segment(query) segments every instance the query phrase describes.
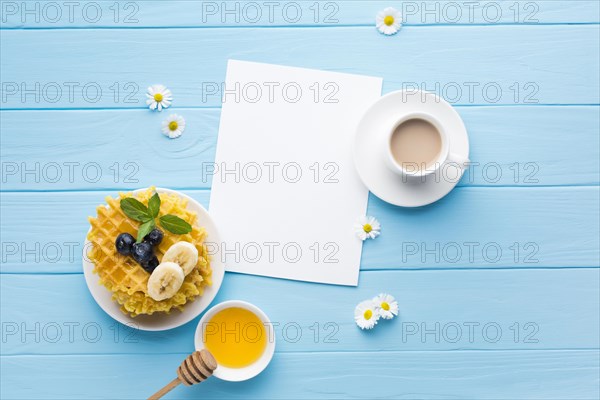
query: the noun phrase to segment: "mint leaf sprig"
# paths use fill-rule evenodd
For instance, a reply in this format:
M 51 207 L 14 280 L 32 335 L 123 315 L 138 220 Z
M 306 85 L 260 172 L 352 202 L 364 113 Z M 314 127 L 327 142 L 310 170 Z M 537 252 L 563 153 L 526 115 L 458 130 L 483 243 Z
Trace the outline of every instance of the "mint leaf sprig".
M 137 240 L 138 243 L 142 242 L 144 237 L 152 231 L 156 226 L 155 220 L 158 216 L 161 203 L 158 193 L 155 193 L 150 199 L 147 206 L 134 198 L 125 198 L 120 201 L 120 206 L 122 210 L 128 217 L 141 223 L 138 229 Z M 184 234 L 192 231 L 192 226 L 181 218 L 170 214 L 160 216 L 159 221 L 161 227 L 174 234 Z

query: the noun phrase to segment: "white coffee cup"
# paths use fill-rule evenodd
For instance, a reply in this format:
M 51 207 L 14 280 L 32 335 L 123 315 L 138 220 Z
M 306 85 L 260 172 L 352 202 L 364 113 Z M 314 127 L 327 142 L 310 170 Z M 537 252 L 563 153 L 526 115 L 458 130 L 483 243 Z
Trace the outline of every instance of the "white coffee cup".
M 388 167 L 395 173 L 407 178 L 424 178 L 429 175 L 435 174 L 445 165 L 450 164 L 454 164 L 462 169 L 468 168 L 469 160 L 463 157 L 449 151 L 450 146 L 448 134 L 441 123 L 431 114 L 423 112 L 413 112 L 404 115 L 395 122 L 389 131 L 385 143 L 384 156 Z M 422 163 L 410 162 L 399 163 L 394 156 L 392 149 L 392 139 L 397 128 L 402 124 L 411 120 L 422 120 L 432 125 L 439 135 L 441 144 L 439 152 L 433 162 L 425 159 Z

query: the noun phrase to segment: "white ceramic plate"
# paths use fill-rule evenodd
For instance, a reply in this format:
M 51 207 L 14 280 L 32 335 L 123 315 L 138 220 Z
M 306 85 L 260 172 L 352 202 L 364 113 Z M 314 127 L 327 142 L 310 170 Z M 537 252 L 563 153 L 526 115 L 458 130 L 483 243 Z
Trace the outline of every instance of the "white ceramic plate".
M 83 255 L 83 269 L 87 285 L 94 299 L 101 308 L 114 319 L 133 328 L 149 331 L 161 331 L 176 328 L 194 319 L 206 309 L 215 297 L 221 286 L 224 275 L 224 268 L 219 251 L 211 256 L 212 280 L 212 286 L 206 287 L 202 296 L 186 304 L 183 311 L 173 310 L 170 314 L 158 313 L 151 315 L 140 315 L 134 318 L 121 312 L 119 304 L 112 300 L 112 292 L 100 284 L 98 275 L 93 273 L 94 264 Z M 157 187 L 156 192 L 176 194 L 188 200 L 187 209 L 196 213 L 198 217 L 198 222 L 207 232 L 207 241 L 214 243 L 221 243 L 216 226 L 205 208 L 191 197 L 176 191 Z M 84 252 L 92 245 L 86 238 L 84 248 Z M 133 192 L 137 193 L 146 189 L 140 189 Z
M 448 135 L 450 152 L 467 159 L 469 155 L 469 142 L 467 132 L 462 120 L 452 106 L 440 97 L 432 93 L 417 91 L 397 91 L 388 94 L 377 100 L 365 113 L 358 124 L 354 144 L 354 157 L 356 168 L 363 182 L 374 195 L 391 204 L 406 207 L 417 207 L 427 205 L 441 199 L 455 187 L 465 171 L 454 164 L 447 164 L 440 175 L 430 176 L 423 182 L 411 182 L 391 171 L 387 166 L 385 160 L 386 143 L 390 131 L 396 122 L 406 114 L 423 112 L 433 115 L 444 127 Z
M 223 380 L 236 382 L 251 379 L 263 371 L 269 364 L 274 354 L 275 348 L 275 336 L 274 327 L 267 315 L 258 307 L 250 303 L 239 300 L 230 300 L 218 304 L 214 306 L 204 314 L 198 324 L 195 334 L 195 346 L 196 350 L 204 349 L 203 334 L 205 324 L 209 322 L 216 313 L 226 308 L 237 307 L 248 310 L 255 314 L 261 320 L 265 327 L 267 338 L 267 342 L 265 350 L 259 359 L 251 365 L 241 368 L 231 368 L 219 365 L 212 375 Z M 245 328 L 240 328 L 243 335 L 244 329 Z

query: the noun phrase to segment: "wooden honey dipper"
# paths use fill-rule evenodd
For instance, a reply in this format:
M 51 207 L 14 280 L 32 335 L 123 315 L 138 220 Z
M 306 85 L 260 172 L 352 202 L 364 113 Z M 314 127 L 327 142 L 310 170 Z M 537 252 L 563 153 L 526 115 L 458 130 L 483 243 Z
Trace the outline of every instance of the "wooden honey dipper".
M 150 400 L 158 400 L 181 383 L 187 386 L 191 386 L 207 379 L 212 375 L 218 364 L 212 354 L 207 349 L 203 349 L 193 353 L 186 358 L 177 369 L 177 375 L 179 376 L 147 399 Z

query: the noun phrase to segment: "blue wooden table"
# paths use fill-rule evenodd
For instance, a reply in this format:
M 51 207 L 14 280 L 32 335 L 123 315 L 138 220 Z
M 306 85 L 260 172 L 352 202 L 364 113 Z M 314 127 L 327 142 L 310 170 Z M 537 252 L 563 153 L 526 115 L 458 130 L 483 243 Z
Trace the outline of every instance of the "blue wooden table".
M 224 81 L 226 63 L 229 58 L 378 76 L 384 79 L 384 93 L 404 88 L 419 88 L 437 92 L 452 103 L 463 118 L 470 135 L 473 166 L 455 190 L 442 201 L 421 209 L 400 209 L 371 196 L 367 212 L 382 221 L 382 236 L 364 245 L 359 288 L 328 286 L 227 273 L 216 301 L 238 298 L 258 304 L 277 324 L 277 350 L 270 368 L 251 381 L 233 384 L 213 379 L 195 388 L 176 388 L 168 398 L 596 398 L 600 397 L 599 288 L 599 157 L 599 1 L 404 1 L 287 1 L 265 2 L 137 1 L 97 1 L 93 2 L 1 1 L 1 147 L 2 169 L 1 212 L 1 399 L 143 398 L 171 379 L 180 361 L 193 349 L 194 322 L 165 333 L 138 332 L 114 322 L 92 300 L 82 276 L 82 243 L 96 205 L 121 190 L 155 185 L 181 190 L 207 206 L 211 184 L 200 179 L 199 166 L 214 159 L 220 112 L 219 96 L 207 93 L 207 85 Z M 380 292 L 392 293 L 399 301 L 400 317 L 369 332 L 360 331 L 353 323 L 353 305 Z M 374 15 L 388 5 L 402 10 L 407 21 L 398 35 L 386 38 L 374 29 Z M 165 113 L 152 113 L 144 105 L 146 87 L 157 82 L 167 85 L 174 93 L 174 106 Z M 172 111 L 184 116 L 188 124 L 183 137 L 170 141 L 160 134 L 160 122 Z

